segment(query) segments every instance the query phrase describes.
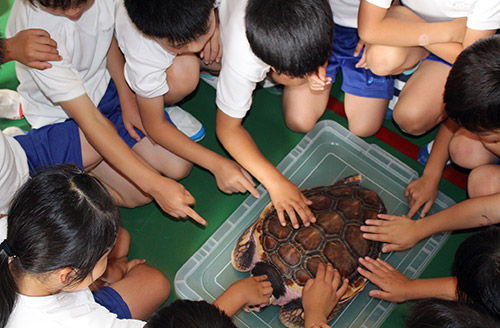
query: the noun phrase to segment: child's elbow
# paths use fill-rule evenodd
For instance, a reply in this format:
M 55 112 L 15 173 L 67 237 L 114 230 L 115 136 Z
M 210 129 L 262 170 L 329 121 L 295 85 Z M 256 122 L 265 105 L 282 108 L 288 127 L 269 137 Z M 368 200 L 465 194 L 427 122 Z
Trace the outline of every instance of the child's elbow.
M 358 34 L 360 39 L 365 42 L 369 44 L 375 44 L 375 37 L 374 29 L 369 28 L 364 24 L 359 24 L 358 29 Z

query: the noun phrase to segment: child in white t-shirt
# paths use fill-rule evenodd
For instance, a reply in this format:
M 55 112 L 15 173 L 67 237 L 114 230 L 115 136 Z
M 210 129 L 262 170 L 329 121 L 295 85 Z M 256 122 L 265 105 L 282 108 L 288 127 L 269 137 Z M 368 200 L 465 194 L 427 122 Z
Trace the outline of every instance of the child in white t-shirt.
M 138 130 L 130 135 L 126 127 L 132 124 L 141 128 L 136 106 L 135 96 L 128 87 L 123 77 L 123 58 L 113 37 L 115 1 L 111 0 L 86 0 L 68 1 L 33 0 L 15 2 L 12 9 L 6 31 L 8 37 L 27 28 L 44 27 L 58 44 L 59 53 L 63 59 L 59 62 L 52 62 L 52 68 L 41 71 L 17 63 L 16 73 L 20 82 L 19 91 L 25 116 L 34 129 L 56 123 L 66 124 L 68 130 L 63 134 L 67 138 L 80 138 L 81 145 L 71 152 L 80 156 L 83 167 L 92 172 L 114 192 L 112 196 L 120 197 L 121 190 L 133 187 L 140 202 L 153 197 L 166 212 L 175 217 L 191 217 L 202 224 L 207 224 L 190 206 L 195 200 L 181 185 L 170 179 L 161 176 L 158 172 L 175 179 L 184 177 L 191 170 L 191 164 L 158 146 L 154 145 Z M 145 160 L 149 166 L 143 163 L 139 157 Z M 65 138 L 59 138 L 63 143 Z
M 213 1 L 191 1 L 186 3 L 177 1 L 153 1 L 127 0 L 118 2 L 116 12 L 116 38 L 125 58 L 124 76 L 130 87 L 136 94 L 141 119 L 148 136 L 158 144 L 175 154 L 210 171 L 215 177 L 220 190 L 227 193 L 249 191 L 256 196 L 258 195 L 253 182 L 247 173 L 236 163 L 198 144 L 177 130 L 165 116 L 165 109 L 170 115 L 172 110 L 181 111 L 178 107 L 165 108 L 165 105 L 175 104 L 194 91 L 199 82 L 200 60 L 196 54 L 208 48 L 219 46 L 218 39 L 217 24 Z M 180 16 L 182 11 L 191 13 L 184 20 Z M 203 18 L 210 17 L 208 21 Z
M 493 35 L 500 26 L 500 2 L 487 0 L 452 0 L 448 1 L 428 0 L 400 0 L 402 6 L 396 5 L 391 6 L 392 0 L 361 0 L 358 22 L 360 38 L 366 42 L 366 62 L 359 64 L 378 74 L 384 75 L 401 73 L 407 70 L 417 68 L 403 88 L 393 112 L 393 118 L 403 131 L 413 135 L 420 135 L 428 131 L 442 121 L 446 116 L 444 112 L 442 96 L 447 75 L 458 54 L 466 47 L 478 39 Z M 466 27 L 462 26 L 466 17 Z
M 99 289 L 93 295 L 88 287 L 105 272 L 109 255 L 115 246 L 120 224 L 119 212 L 110 195 L 98 181 L 74 165 L 67 165 L 39 173 L 27 181 L 16 195 L 9 208 L 9 225 L 7 238 L 0 243 L 0 281 L 3 296 L 0 300 L 0 327 L 18 328 L 35 326 L 40 327 L 142 327 L 145 322 L 136 319 L 146 319 L 168 296 L 170 289 L 168 281 L 161 272 L 138 261 L 124 262 L 121 279 Z

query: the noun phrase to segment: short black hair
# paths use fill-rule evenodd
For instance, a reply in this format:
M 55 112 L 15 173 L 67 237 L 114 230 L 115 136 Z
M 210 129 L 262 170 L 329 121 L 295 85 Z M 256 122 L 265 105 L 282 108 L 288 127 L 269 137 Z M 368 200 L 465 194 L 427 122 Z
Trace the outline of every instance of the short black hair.
M 477 41 L 462 51 L 455 61 L 447 79 L 444 95 L 445 110 L 448 117 L 464 128 L 474 133 L 486 132 L 500 129 L 500 35 L 494 35 Z
M 157 311 L 153 315 L 148 321 L 144 328 L 237 328 L 232 321 L 223 311 L 219 310 L 216 306 L 205 301 L 180 300 L 180 299 Z
M 209 31 L 210 16 L 212 11 L 214 10 L 215 0 L 146 0 L 125 0 L 124 3 L 129 16 L 132 21 L 139 30 L 147 36 L 152 37 L 165 39 L 174 46 L 181 46 L 194 41 Z
M 255 55 L 267 64 L 273 67 L 277 72 L 295 77 L 301 77 L 316 72 L 319 67 L 325 64 L 330 55 L 332 47 L 334 25 L 332 12 L 328 0 L 289 0 L 285 1 L 279 0 L 248 0 L 245 15 L 246 35 L 251 48 Z
M 494 318 L 473 305 L 455 301 L 436 299 L 426 299 L 415 303 L 411 309 L 410 315 L 407 320 L 406 328 L 495 328 L 500 326 L 500 322 Z
M 496 318 L 500 318 L 500 228 L 496 227 L 491 227 L 472 235 L 462 242 L 456 252 L 454 267 L 457 279 L 457 296 L 460 301 L 480 306 Z
M 28 0 L 31 4 L 36 6 L 36 2 L 43 6 L 49 8 L 56 8 L 67 9 L 75 7 L 83 4 L 87 2 L 89 0 Z

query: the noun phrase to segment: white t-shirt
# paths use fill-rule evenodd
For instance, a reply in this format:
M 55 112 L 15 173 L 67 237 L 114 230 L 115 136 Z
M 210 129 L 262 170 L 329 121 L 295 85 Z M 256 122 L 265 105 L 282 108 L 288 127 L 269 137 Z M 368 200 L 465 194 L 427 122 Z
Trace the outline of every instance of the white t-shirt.
M 45 328 L 123 328 L 139 328 L 144 326 L 146 322 L 130 319 L 117 319 L 116 315 L 110 312 L 102 306 L 96 303 L 90 290 L 88 288 L 81 291 L 68 293 L 66 292 L 44 297 L 31 297 L 18 294 L 17 302 L 7 324 L 6 328 L 26 328 L 30 327 Z
M 7 37 L 11 37 L 21 30 L 32 28 L 41 28 L 47 30 L 58 45 L 58 51 L 64 60 L 57 62 L 50 62 L 54 67 L 44 70 L 33 69 L 16 62 L 17 77 L 20 82 L 18 89 L 22 99 L 23 112 L 33 128 L 37 128 L 66 120 L 68 116 L 57 103 L 73 99 L 86 93 L 96 106 L 99 103 L 109 84 L 110 76 L 106 69 L 106 56 L 112 39 L 114 28 L 114 0 L 96 0 L 92 7 L 76 22 L 64 17 L 53 15 L 24 1 L 14 1 L 6 30 Z
M 492 30 L 500 28 L 500 1 L 496 0 L 406 0 L 402 0 L 402 3 L 417 14 L 426 21 L 431 22 L 447 21 L 453 18 L 462 17 L 467 17 L 467 27 L 476 30 Z M 384 8 L 389 8 L 392 0 L 366 0 L 377 6 Z
M 143 34 L 138 30 L 130 19 L 122 0 L 117 2 L 116 14 L 115 33 L 119 46 L 125 57 L 126 62 L 124 69 L 125 79 L 132 90 L 141 97 L 150 98 L 161 96 L 167 93 L 169 89 L 166 79 L 167 78 L 166 69 L 171 66 L 176 55 L 169 52 L 163 48 L 156 42 Z
M 220 35 L 224 53 L 222 59 L 222 68 L 220 72 L 217 87 L 216 103 L 219 109 L 227 115 L 236 118 L 243 118 L 251 107 L 253 90 L 255 89 L 257 83 L 265 79 L 266 75 L 270 69 L 270 66 L 261 61 L 252 51 L 246 37 L 244 18 L 247 0 L 222 0 L 218 8 L 220 24 Z
M 360 2 L 360 0 L 330 0 L 330 5 L 332 9 L 333 15 L 334 23 L 346 27 L 357 28 L 357 21 L 358 13 Z
M 10 201 L 15 192 L 22 186 L 29 176 L 29 171 L 27 157 L 24 151 L 18 142 L 14 138 L 6 136 L 0 131 L 0 210 L 0 214 L 7 214 Z M 0 219 L 0 243 L 4 238 L 2 234 L 3 226 L 7 219 Z

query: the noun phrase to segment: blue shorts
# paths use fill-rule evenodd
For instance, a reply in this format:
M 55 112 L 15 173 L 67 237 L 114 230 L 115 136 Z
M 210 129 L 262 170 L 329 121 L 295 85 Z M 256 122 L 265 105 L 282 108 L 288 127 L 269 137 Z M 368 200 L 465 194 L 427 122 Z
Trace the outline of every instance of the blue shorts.
M 77 165 L 83 169 L 83 164 L 81 150 L 81 145 L 78 126 L 71 118 L 63 122 L 45 126 L 39 129 L 33 129 L 24 135 L 14 137 L 21 145 L 27 156 L 30 173 L 41 168 L 47 168 L 55 165 L 72 163 Z M 98 108 L 104 116 L 110 120 L 115 126 L 119 135 L 131 149 L 138 142 L 132 138 L 126 130 L 123 123 L 118 95 L 116 88 L 112 80 L 110 80 L 107 90 L 100 102 Z M 136 129 L 136 132 L 143 138 L 144 134 Z
M 427 57 L 422 60 L 429 60 L 442 63 L 450 67 L 452 67 L 452 64 L 444 60 L 436 55 L 432 53 L 430 53 Z
M 340 68 L 343 76 L 342 91 L 357 96 L 371 98 L 391 99 L 393 97 L 394 85 L 394 81 L 392 76 L 380 76 L 373 74 L 370 70 L 355 67 L 356 63 L 360 60 L 362 53 L 357 57 L 353 56 L 355 48 L 359 41 L 357 29 L 342 26 L 335 24 L 333 47 L 326 71 L 328 76 L 332 78 L 333 83 Z
M 100 304 L 106 308 L 111 312 L 117 315 L 118 319 L 132 319 L 132 317 L 128 306 L 120 295 L 120 294 L 110 287 L 104 286 L 96 291 L 92 292 L 96 303 Z

